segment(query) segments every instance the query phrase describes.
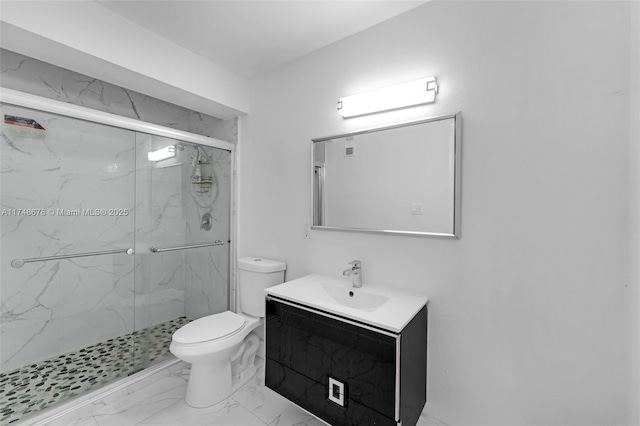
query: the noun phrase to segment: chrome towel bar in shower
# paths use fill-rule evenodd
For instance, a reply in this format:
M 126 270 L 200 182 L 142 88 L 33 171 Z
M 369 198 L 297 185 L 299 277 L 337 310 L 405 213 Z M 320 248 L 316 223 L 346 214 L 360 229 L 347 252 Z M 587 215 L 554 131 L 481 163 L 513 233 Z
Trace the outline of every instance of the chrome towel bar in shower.
M 190 245 L 171 247 L 165 248 L 151 247 L 150 250 L 154 253 L 158 253 L 168 251 L 181 250 L 206 247 L 224 245 L 224 242 L 220 240 L 216 240 L 215 242 L 202 244 Z
M 64 259 L 74 258 L 81 257 L 98 256 L 102 255 L 113 254 L 125 253 L 128 255 L 134 255 L 134 248 L 128 248 L 126 249 L 112 250 L 96 252 L 92 252 L 73 254 L 62 255 L 43 257 L 23 259 L 15 259 L 11 262 L 11 266 L 15 268 L 20 268 L 26 263 L 39 262 L 44 261 Z

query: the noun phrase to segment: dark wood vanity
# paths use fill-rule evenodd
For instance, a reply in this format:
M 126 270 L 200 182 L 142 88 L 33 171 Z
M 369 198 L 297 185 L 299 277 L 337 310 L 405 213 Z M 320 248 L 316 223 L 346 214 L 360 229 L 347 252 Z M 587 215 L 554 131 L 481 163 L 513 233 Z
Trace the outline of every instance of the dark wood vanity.
M 372 326 L 304 305 L 267 295 L 266 306 L 266 386 L 333 426 L 362 425 L 392 425 L 415 426 L 426 401 L 427 311 L 426 303 L 399 333 Z

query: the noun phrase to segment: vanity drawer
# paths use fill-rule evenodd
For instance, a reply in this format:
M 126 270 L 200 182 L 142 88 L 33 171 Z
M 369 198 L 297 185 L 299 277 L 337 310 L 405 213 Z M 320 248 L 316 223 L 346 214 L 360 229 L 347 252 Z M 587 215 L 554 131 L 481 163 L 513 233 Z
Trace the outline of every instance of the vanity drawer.
M 397 422 L 366 406 L 353 399 L 347 398 L 344 402 L 344 406 L 338 405 L 328 399 L 326 386 L 313 380 L 298 372 L 278 363 L 272 359 L 267 358 L 266 363 L 267 374 L 266 379 L 267 386 L 296 404 L 332 425 L 349 426 L 397 426 Z
M 267 299 L 266 321 L 267 386 L 275 390 L 295 402 L 294 397 L 304 399 L 304 404 L 298 404 L 321 417 L 333 413 L 337 416 L 362 412 L 365 418 L 371 420 L 377 416 L 381 417 L 373 423 L 352 423 L 357 424 L 385 424 L 382 417 L 396 424 L 397 409 L 396 405 L 397 385 L 396 375 L 398 335 L 375 331 L 290 305 Z M 344 388 L 345 408 L 336 402 L 340 385 Z M 296 389 L 290 389 L 281 381 L 288 382 L 295 376 Z M 333 400 L 328 397 L 331 389 L 334 394 Z M 352 418 L 361 419 L 361 415 Z M 316 399 L 321 402 L 312 402 Z

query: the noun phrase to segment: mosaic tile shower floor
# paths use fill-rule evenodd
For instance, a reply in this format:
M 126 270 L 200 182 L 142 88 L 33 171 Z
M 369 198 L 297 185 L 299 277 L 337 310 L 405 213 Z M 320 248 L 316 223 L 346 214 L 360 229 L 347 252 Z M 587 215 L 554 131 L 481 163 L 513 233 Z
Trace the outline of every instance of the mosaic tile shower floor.
M 115 338 L 91 346 L 32 364 L 0 375 L 0 426 L 8 425 L 34 413 L 95 389 L 140 370 L 142 366 L 146 367 L 164 360 L 170 355 L 169 348 L 172 334 L 180 327 L 190 321 L 185 316 Z

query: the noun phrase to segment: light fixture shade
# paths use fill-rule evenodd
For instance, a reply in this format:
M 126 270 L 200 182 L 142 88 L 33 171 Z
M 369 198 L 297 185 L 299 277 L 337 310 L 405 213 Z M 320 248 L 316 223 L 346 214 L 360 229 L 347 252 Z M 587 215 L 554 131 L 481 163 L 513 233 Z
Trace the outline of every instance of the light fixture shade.
M 428 77 L 422 79 L 376 90 L 346 97 L 340 98 L 338 105 L 338 111 L 345 118 L 401 108 L 434 102 L 437 94 L 438 88 L 435 77 Z
M 158 162 L 159 161 L 174 157 L 176 156 L 176 145 L 171 145 L 166 147 L 159 150 L 148 153 L 148 161 Z

